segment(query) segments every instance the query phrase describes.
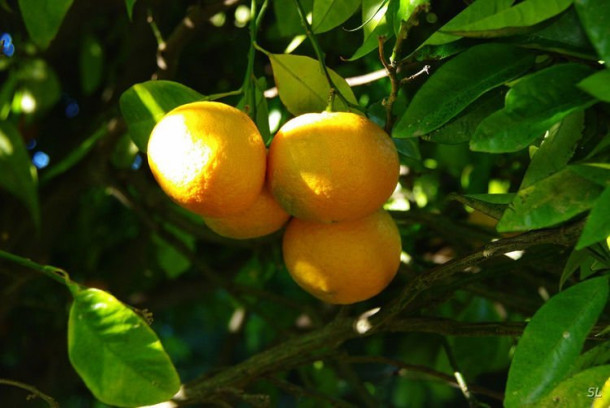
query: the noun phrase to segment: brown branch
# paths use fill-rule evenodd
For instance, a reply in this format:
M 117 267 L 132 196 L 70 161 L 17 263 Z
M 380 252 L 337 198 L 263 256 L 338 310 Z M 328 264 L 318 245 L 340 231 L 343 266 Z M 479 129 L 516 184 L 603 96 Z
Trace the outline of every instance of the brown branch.
M 314 390 L 302 387 L 285 380 L 270 376 L 265 378 L 272 384 L 288 393 L 293 395 L 298 398 L 310 397 L 322 402 L 326 406 L 342 408 L 354 408 L 355 406 L 346 402 L 329 396 Z

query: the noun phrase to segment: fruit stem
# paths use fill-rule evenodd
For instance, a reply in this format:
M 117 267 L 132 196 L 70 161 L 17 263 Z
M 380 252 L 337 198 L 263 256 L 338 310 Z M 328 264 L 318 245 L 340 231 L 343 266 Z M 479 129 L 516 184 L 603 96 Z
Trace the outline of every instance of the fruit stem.
M 264 0 L 257 14 L 256 0 L 251 0 L 251 5 L 250 10 L 251 14 L 251 18 L 249 26 L 250 40 L 250 46 L 248 54 L 248 59 L 246 71 L 241 89 L 246 100 L 245 107 L 247 107 L 246 111 L 252 119 L 256 119 L 256 103 L 255 86 L 252 85 L 255 81 L 254 73 L 254 62 L 257 48 L 256 41 L 257 33 L 268 6 L 268 0 Z

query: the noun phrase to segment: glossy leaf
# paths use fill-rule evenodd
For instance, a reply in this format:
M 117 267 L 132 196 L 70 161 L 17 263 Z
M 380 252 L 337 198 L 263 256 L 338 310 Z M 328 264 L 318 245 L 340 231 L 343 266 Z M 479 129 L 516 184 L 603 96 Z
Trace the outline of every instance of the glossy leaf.
M 285 37 L 303 34 L 303 29 L 297 9 L 295 6 L 294 0 L 275 0 L 270 3 L 272 3 L 280 35 Z M 301 0 L 301 3 L 306 13 L 312 11 L 312 0 Z
M 129 133 L 135 143 L 142 152 L 146 152 L 149 137 L 151 132 L 158 121 L 169 111 L 180 105 L 204 99 L 204 96 L 193 90 L 185 86 L 175 82 L 169 81 L 149 81 L 136 84 L 123 93 L 120 99 L 120 108 L 123 116 L 128 126 Z
M 549 227 L 559 224 L 591 208 L 602 191 L 602 187 L 580 176 L 572 171 L 569 166 L 562 170 L 524 189 L 520 190 L 512 203 L 505 211 L 497 226 L 498 232 L 519 231 Z
M 330 92 L 330 87 L 318 61 L 309 57 L 296 55 L 282 54 L 269 54 L 275 81 L 282 102 L 293 115 L 298 115 L 309 112 L 319 112 L 325 110 L 328 103 Z M 354 95 L 346 81 L 335 72 L 329 69 L 329 73 L 334 85 L 347 99 L 351 103 L 357 103 Z M 349 108 L 337 95 L 334 99 L 334 109 L 338 111 L 345 111 Z
M 454 144 L 463 143 L 469 141 L 478 126 L 483 119 L 504 106 L 504 93 L 497 90 L 493 90 L 482 96 L 470 105 L 456 117 L 441 127 L 427 134 L 422 136 L 422 139 L 432 142 L 446 144 Z
M 322 33 L 330 30 L 338 26 L 344 22 L 355 13 L 361 3 L 361 0 L 314 0 L 313 6 L 312 23 L 312 30 L 316 33 Z
M 362 13 L 363 31 L 364 35 L 362 44 L 348 60 L 351 61 L 356 60 L 366 55 L 374 50 L 378 50 L 379 41 L 379 37 L 383 36 L 386 40 L 393 35 L 393 31 L 386 18 L 386 14 L 388 10 L 388 0 L 362 0 Z
M 470 5 L 442 27 L 427 40 L 423 45 L 438 45 L 456 41 L 462 37 L 445 33 L 457 27 L 465 26 L 488 17 L 496 14 L 510 7 L 514 2 L 514 0 L 477 0 Z
M 520 188 L 525 188 L 553 174 L 566 166 L 568 162 L 573 155 L 578 143 L 582 136 L 582 132 L 584 127 L 584 112 L 578 111 L 568 116 L 551 131 L 533 157 L 523 178 Z
M 589 76 L 584 79 L 578 83 L 578 87 L 598 99 L 605 102 L 610 102 L 610 69 L 605 69 Z
M 576 248 L 581 249 L 603 240 L 610 236 L 610 187 L 606 187 L 606 188 L 595 202 L 595 204 L 590 213 L 582 233 L 577 244 Z
M 541 136 L 555 124 L 571 113 L 585 108 L 595 103 L 595 100 L 574 86 L 593 71 L 589 68 L 580 64 L 568 63 L 553 66 L 520 79 L 507 93 L 505 108 L 491 115 L 481 122 L 470 142 L 471 150 L 497 153 L 518 151 L 526 147 Z
M 89 95 L 93 93 L 100 85 L 102 78 L 104 59 L 104 54 L 101 42 L 96 38 L 90 35 L 85 36 L 81 45 L 80 59 L 79 64 L 81 80 L 81 85 L 84 94 Z
M 128 16 L 130 20 L 132 20 L 133 12 L 133 8 L 136 2 L 136 0 L 125 0 L 125 3 Z
M 508 375 L 504 404 L 505 408 L 521 407 L 538 402 L 561 382 L 580 353 L 585 340 L 606 303 L 608 295 L 608 278 L 595 278 L 577 284 L 555 295 L 540 308 L 531 319 L 518 343 Z
M 610 365 L 603 365 L 591 368 L 577 374 L 562 382 L 545 397 L 535 405 L 540 408 L 575 408 L 590 407 L 591 403 L 595 401 L 594 398 L 596 391 L 600 392 L 605 382 L 610 376 Z
M 516 77 L 528 69 L 534 63 L 534 55 L 527 51 L 510 45 L 489 43 L 475 46 L 453 58 L 433 73 L 415 95 L 404 114 L 400 117 L 393 130 L 393 137 L 404 137 L 421 136 L 440 127 L 454 117 L 480 96 L 491 89 L 495 88 Z
M 610 67 L 610 36 L 608 33 L 608 19 L 610 15 L 610 3 L 606 0 L 574 0 L 575 7 L 583 26 L 593 45 L 596 49 L 601 60 L 604 60 L 607 67 Z
M 9 192 L 23 202 L 28 209 L 36 227 L 40 225 L 40 209 L 37 188 L 37 178 L 36 171 L 30 160 L 21 136 L 15 127 L 10 123 L 6 121 L 0 121 L 0 175 L 0 188 Z
M 535 25 L 555 16 L 564 11 L 572 4 L 573 0 L 526 0 L 508 8 L 503 10 L 493 15 L 471 23 L 458 26 L 454 26 L 447 30 L 449 34 L 481 38 L 486 38 L 504 36 L 510 35 L 521 32 L 524 27 L 529 27 Z
M 168 400 L 177 392 L 180 386 L 180 380 L 174 367 L 156 335 L 143 319 L 131 309 L 106 292 L 96 289 L 85 289 L 75 292 L 68 324 L 68 350 L 70 361 L 73 366 L 95 397 L 106 404 L 124 407 L 150 405 Z
M 33 41 L 41 48 L 47 48 L 58 32 L 65 16 L 72 4 L 74 0 L 19 0 L 19 5 L 26 28 Z

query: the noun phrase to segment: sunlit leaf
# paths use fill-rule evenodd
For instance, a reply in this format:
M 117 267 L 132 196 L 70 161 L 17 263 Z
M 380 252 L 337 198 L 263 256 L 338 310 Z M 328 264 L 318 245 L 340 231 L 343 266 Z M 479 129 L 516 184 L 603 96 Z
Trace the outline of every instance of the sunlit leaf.
M 338 26 L 351 17 L 361 4 L 361 0 L 314 0 L 312 20 L 312 30 L 316 33 L 322 33 L 330 30 Z
M 580 353 L 585 340 L 606 303 L 608 295 L 608 279 L 604 277 L 587 280 L 571 287 L 554 296 L 537 311 L 528 324 L 519 342 L 509 371 L 504 404 L 505 408 L 521 407 L 538 402 L 563 380 Z
M 168 400 L 177 392 L 180 386 L 180 380 L 174 367 L 156 335 L 144 320 L 131 309 L 106 292 L 96 289 L 85 289 L 75 292 L 68 324 L 68 350 L 70 361 L 73 366 L 95 397 L 106 404 L 124 407 L 150 405 Z
M 509 8 L 502 10 L 495 14 L 477 21 L 458 26 L 457 24 L 451 27 L 447 32 L 454 35 L 487 38 L 511 35 L 523 31 L 523 27 L 529 27 L 544 21 L 559 14 L 568 8 L 572 4 L 573 0 L 525 0 Z
M 64 18 L 74 0 L 19 0 L 19 5 L 26 28 L 33 41 L 41 48 L 47 48 L 58 32 Z
M 514 78 L 528 69 L 534 63 L 534 55 L 527 51 L 513 46 L 502 44 L 482 44 L 471 48 L 450 60 L 434 72 L 414 96 L 405 113 L 400 117 L 393 130 L 393 137 L 404 137 L 421 136 L 440 127 L 454 117 L 475 100 L 489 90 L 497 87 Z
M 592 402 L 594 402 L 596 393 L 600 396 L 603 385 L 610 376 L 610 365 L 600 365 L 602 366 L 593 367 L 576 374 L 562 382 L 535 405 L 539 408 L 573 408 L 590 407 Z
M 362 0 L 362 18 L 364 38 L 362 44 L 348 60 L 352 61 L 360 58 L 377 49 L 379 45 L 379 37 L 384 37 L 385 41 L 393 35 L 392 27 L 387 23 L 386 14 L 388 10 L 388 0 Z
M 158 121 L 168 112 L 178 106 L 203 99 L 203 95 L 185 86 L 175 82 L 169 81 L 147 81 L 147 82 L 136 84 L 123 93 L 120 99 L 120 106 L 122 114 L 128 126 L 130 136 L 133 138 L 134 142 L 142 152 L 146 152 L 149 137 L 151 132 Z
M 40 225 L 40 209 L 37 188 L 37 178 L 36 171 L 30 160 L 21 136 L 15 127 L 7 121 L 0 121 L 0 188 L 4 189 L 12 194 L 24 203 L 28 209 L 36 226 Z
M 418 12 L 421 10 L 428 10 L 430 6 L 430 0 L 391 0 L 389 5 L 388 14 L 392 13 L 390 16 L 393 23 L 394 34 L 398 36 L 401 29 L 402 22 L 406 22 L 413 18 L 414 13 Z M 411 22 L 417 24 L 417 20 Z
M 292 114 L 297 115 L 309 112 L 319 112 L 324 110 L 328 104 L 330 93 L 330 87 L 318 61 L 306 56 L 283 54 L 269 54 L 275 80 L 281 101 Z M 328 69 L 331 78 L 338 91 L 351 103 L 357 104 L 354 94 L 345 80 L 332 70 Z M 337 94 L 334 98 L 334 108 L 338 111 L 348 111 L 348 107 Z

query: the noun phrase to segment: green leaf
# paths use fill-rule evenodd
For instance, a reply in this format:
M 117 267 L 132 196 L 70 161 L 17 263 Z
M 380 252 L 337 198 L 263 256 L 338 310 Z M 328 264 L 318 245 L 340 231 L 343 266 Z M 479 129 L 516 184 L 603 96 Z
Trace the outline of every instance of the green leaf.
M 562 170 L 524 189 L 520 190 L 510 206 L 505 211 L 497 226 L 498 232 L 522 231 L 553 226 L 565 221 L 591 208 L 602 190 L 600 186 L 578 175 L 568 166 Z
M 393 137 L 405 137 L 420 136 L 436 129 L 446 123 L 479 97 L 491 89 L 495 88 L 516 77 L 528 69 L 534 63 L 534 55 L 527 51 L 510 45 L 489 43 L 475 46 L 453 58 L 442 66 L 426 81 L 413 98 L 406 111 L 398 120 L 393 130 Z
M 297 9 L 295 6 L 294 0 L 274 0 L 272 2 L 274 11 L 276 18 L 279 34 L 284 37 L 294 36 L 299 34 L 303 34 L 303 29 Z M 312 11 L 312 0 L 301 0 L 301 3 L 306 13 Z
M 91 95 L 99 86 L 101 82 L 104 62 L 104 54 L 101 42 L 96 38 L 90 35 L 86 35 L 83 39 L 81 46 L 79 65 L 80 71 L 81 85 L 84 95 Z
M 418 160 L 422 159 L 421 153 L 419 147 L 419 141 L 416 139 L 399 139 L 391 138 L 396 147 L 398 152 L 404 157 L 409 159 Z
M 14 113 L 27 114 L 41 113 L 55 106 L 61 97 L 61 86 L 57 75 L 51 66 L 41 59 L 26 60 L 16 73 L 18 84 L 17 90 L 14 96 L 12 109 Z
M 578 83 L 578 87 L 598 99 L 605 102 L 610 102 L 610 86 L 607 85 L 610 84 L 610 69 L 605 69 L 587 77 Z
M 427 134 L 422 136 L 422 139 L 430 142 L 446 144 L 457 144 L 469 141 L 478 126 L 483 119 L 504 106 L 504 92 L 499 92 L 496 90 L 488 92 L 479 98 L 458 115 L 446 124 L 435 130 Z
M 588 251 L 578 250 L 573 250 L 567 260 L 562 272 L 559 283 L 559 290 L 563 290 L 562 289 L 565 283 L 586 261 L 590 258 Z
M 31 163 L 30 158 L 25 147 L 21 136 L 16 128 L 10 123 L 6 121 L 0 121 L 0 175 L 0 188 L 4 189 L 12 194 L 24 203 L 28 209 L 36 226 L 40 227 L 40 211 L 39 200 L 37 190 L 37 176 L 35 168 Z
M 361 0 L 314 0 L 313 6 L 312 25 L 312 30 L 316 33 L 322 33 L 330 30 L 338 26 L 351 17 L 361 4 Z
M 96 289 L 84 289 L 75 293 L 68 324 L 68 350 L 70 362 L 95 397 L 106 404 L 127 407 L 156 404 L 170 399 L 179 389 L 180 381 L 178 374 L 156 335 L 146 322 L 131 309 L 106 292 Z
M 610 363 L 610 341 L 606 341 L 600 344 L 599 344 L 588 350 L 577 358 L 572 366 L 568 376 L 571 376 L 588 368 L 605 364 Z
M 542 144 L 533 157 L 523 178 L 520 188 L 525 188 L 553 174 L 566 166 L 568 162 L 573 155 L 578 143 L 582 136 L 582 132 L 584 127 L 584 111 L 577 111 L 564 119 L 556 128 L 551 130 L 550 134 L 544 140 Z
M 379 37 L 383 37 L 387 40 L 393 36 L 393 31 L 386 18 L 386 14 L 388 10 L 388 0 L 362 0 L 362 17 L 364 38 L 362 44 L 347 61 L 356 60 L 366 55 L 374 50 L 378 49 L 379 43 Z
M 590 407 L 596 390 L 600 392 L 605 382 L 610 376 L 610 365 L 603 365 L 585 370 L 562 382 L 535 405 L 540 408 L 575 408 Z
M 528 324 L 516 348 L 513 360 L 509 371 L 504 404 L 506 408 L 520 407 L 538 402 L 561 382 L 580 353 L 585 340 L 606 303 L 608 295 L 608 278 L 595 278 L 577 284 L 555 295 L 538 310 Z
M 595 204 L 590 213 L 582 233 L 576 246 L 576 249 L 581 249 L 603 240 L 610 236 L 610 187 L 606 187 L 606 188 L 595 202 Z
M 593 396 L 595 399 L 593 403 L 592 408 L 607 408 L 610 404 L 610 375 L 605 382 L 601 388 L 595 388 L 594 386 L 592 390 L 589 386 L 589 395 L 593 394 Z
M 606 0 L 574 0 L 575 7 L 584 28 L 593 45 L 596 49 L 601 60 L 605 61 L 605 66 L 610 67 L 610 37 L 608 34 L 608 28 L 610 12 L 610 3 Z
M 450 194 L 450 198 L 479 211 L 495 219 L 500 219 L 507 207 L 515 198 L 515 194 L 510 193 L 506 194 L 469 194 L 462 196 L 455 194 Z
M 494 113 L 481 122 L 471 140 L 470 144 L 471 150 L 497 153 L 518 151 L 526 147 L 536 139 L 540 137 L 555 124 L 571 113 L 585 108 L 595 103 L 595 100 L 575 86 L 581 79 L 589 75 L 593 71 L 584 65 L 572 63 L 554 65 L 553 66 L 522 78 L 508 91 L 506 98 L 506 104 L 504 109 Z
M 401 29 L 402 22 L 408 22 L 418 10 L 428 10 L 430 7 L 430 0 L 390 0 L 388 12 L 388 16 L 392 18 L 394 35 L 398 36 Z M 412 26 L 417 25 L 417 20 L 411 22 Z
M 296 55 L 282 54 L 268 54 L 271 63 L 274 77 L 281 101 L 294 116 L 309 112 L 319 112 L 325 110 L 329 100 L 330 87 L 318 61 L 309 57 Z M 331 78 L 334 84 L 350 103 L 357 104 L 354 94 L 345 80 L 332 70 L 328 69 Z M 345 111 L 349 108 L 337 95 L 334 99 L 334 109 L 338 111 Z
M 471 23 L 453 27 L 446 31 L 450 34 L 469 37 L 486 38 L 512 35 L 523 31 L 523 28 L 533 26 L 559 14 L 565 10 L 572 4 L 573 0 L 525 0 L 512 7 L 500 11 L 493 15 Z
M 135 4 L 136 0 L 125 0 L 125 3 L 128 16 L 131 22 L 133 13 L 133 8 Z
M 584 178 L 603 187 L 610 186 L 610 163 L 587 163 L 570 166 L 575 173 Z
M 466 26 L 470 24 L 496 14 L 510 7 L 514 2 L 514 0 L 478 0 L 470 5 L 432 35 L 429 39 L 425 41 L 423 45 L 440 45 L 455 41 L 462 37 L 445 33 L 457 27 Z
M 142 152 L 146 152 L 149 137 L 151 132 L 158 121 L 169 111 L 180 105 L 204 99 L 204 96 L 193 90 L 185 86 L 175 82 L 169 81 L 148 81 L 143 83 L 135 84 L 123 93 L 120 99 L 120 108 L 123 116 L 128 126 L 129 132 L 135 143 Z
M 56 35 L 66 14 L 74 0 L 19 0 L 19 5 L 24 22 L 27 30 L 34 43 L 43 49 L 47 48 Z

